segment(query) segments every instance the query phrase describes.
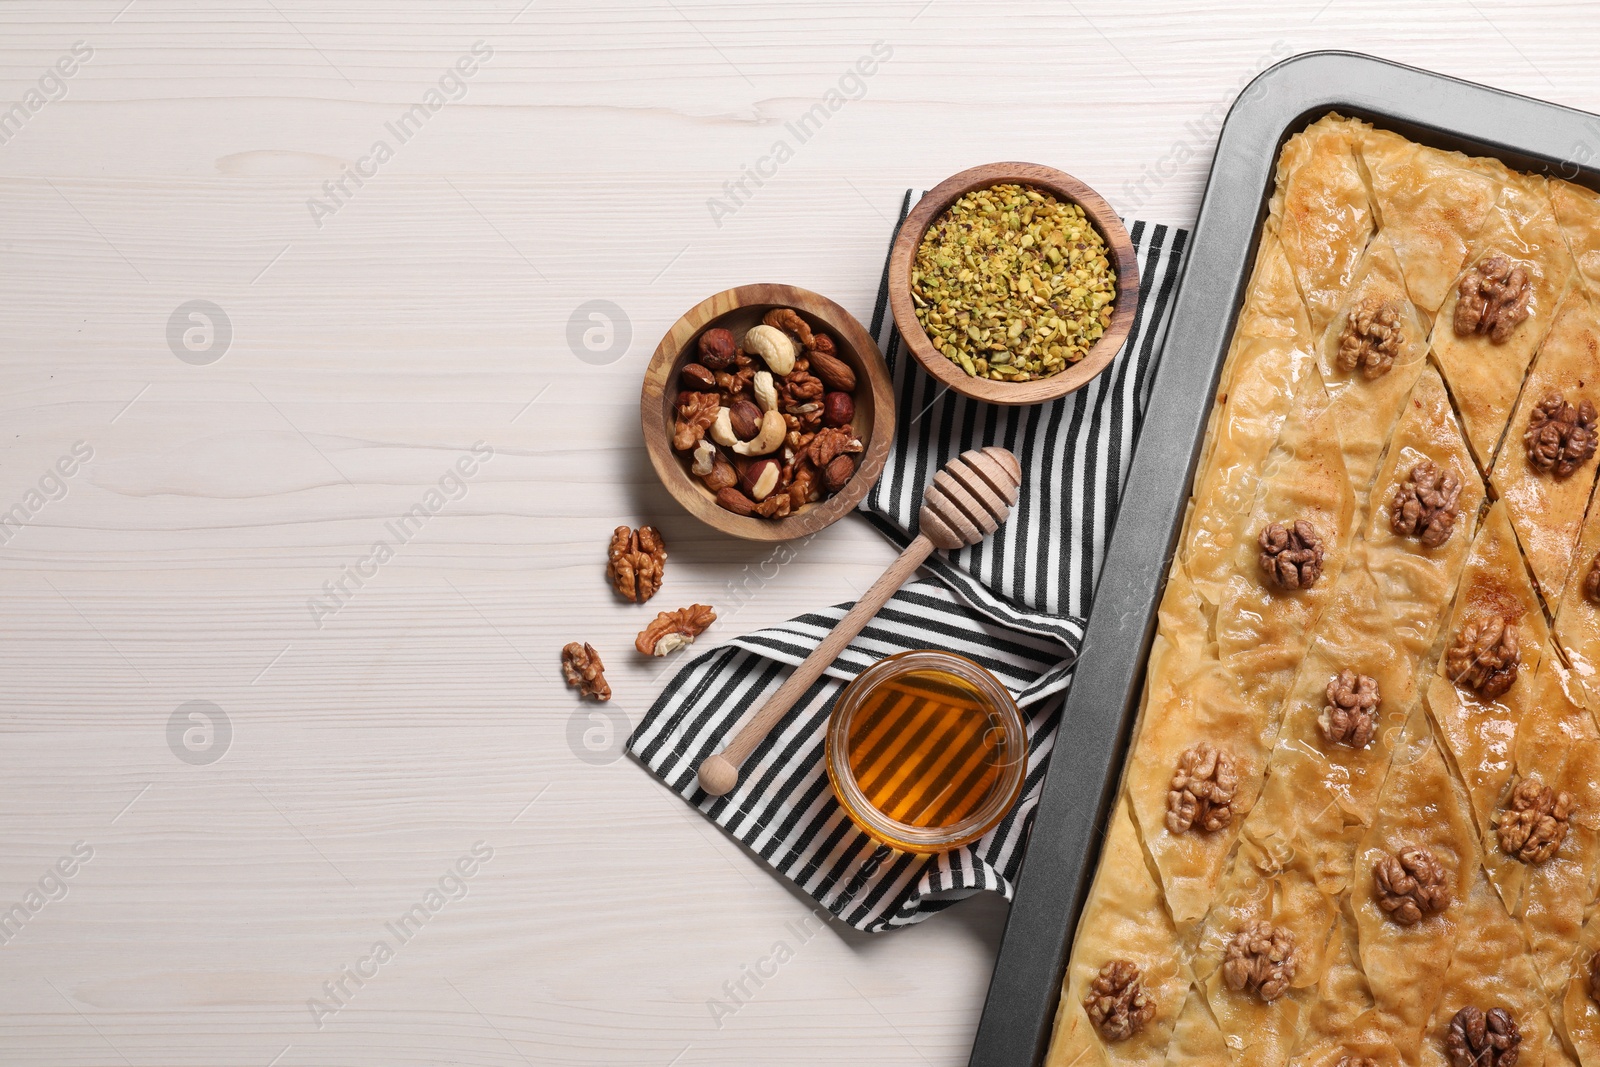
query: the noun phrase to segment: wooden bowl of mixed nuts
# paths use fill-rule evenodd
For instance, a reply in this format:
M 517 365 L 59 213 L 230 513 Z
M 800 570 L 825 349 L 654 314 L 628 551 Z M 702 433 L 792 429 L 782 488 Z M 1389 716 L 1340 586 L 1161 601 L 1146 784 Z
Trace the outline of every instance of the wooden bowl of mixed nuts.
M 895 414 L 891 378 L 876 344 L 857 320 L 835 302 L 800 287 L 754 283 L 715 294 L 691 309 L 668 330 L 647 367 L 641 397 L 642 428 L 652 463 L 665 488 L 692 514 L 719 530 L 752 541 L 781 541 L 816 533 L 856 507 L 881 474 L 893 436 Z
M 899 231 L 889 262 L 889 301 L 900 336 L 925 369 L 956 392 L 993 404 L 1020 405 L 1049 401 L 1076 391 L 1108 366 L 1128 335 L 1137 310 L 1139 279 L 1132 243 L 1116 214 L 1096 192 L 1064 172 L 1032 163 L 994 163 L 960 172 L 935 187 L 914 206 Z

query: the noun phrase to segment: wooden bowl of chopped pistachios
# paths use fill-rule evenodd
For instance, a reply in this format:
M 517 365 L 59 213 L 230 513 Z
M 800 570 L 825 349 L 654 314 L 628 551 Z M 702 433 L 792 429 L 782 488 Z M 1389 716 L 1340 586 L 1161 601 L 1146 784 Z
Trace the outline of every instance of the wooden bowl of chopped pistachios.
M 1005 405 L 1034 404 L 1056 399 L 1079 389 L 1108 366 L 1126 339 L 1137 310 L 1139 280 L 1132 242 L 1116 214 L 1096 192 L 1064 172 L 1036 164 L 1009 162 L 975 167 L 952 176 L 931 190 L 913 207 L 900 230 L 889 261 L 889 301 L 901 338 L 926 370 L 957 392 L 986 402 Z

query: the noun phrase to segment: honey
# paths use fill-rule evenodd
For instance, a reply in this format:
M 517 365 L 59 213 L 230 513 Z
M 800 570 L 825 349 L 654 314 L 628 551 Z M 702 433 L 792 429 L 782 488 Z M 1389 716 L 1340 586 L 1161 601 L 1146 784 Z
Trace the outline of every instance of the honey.
M 974 840 L 1000 822 L 1020 791 L 1026 752 L 1026 736 L 1013 701 L 1002 685 L 978 664 L 946 652 L 918 651 L 890 657 L 863 672 L 840 697 L 828 732 L 828 768 L 835 791 L 848 814 L 871 836 L 894 847 L 913 852 L 939 852 Z

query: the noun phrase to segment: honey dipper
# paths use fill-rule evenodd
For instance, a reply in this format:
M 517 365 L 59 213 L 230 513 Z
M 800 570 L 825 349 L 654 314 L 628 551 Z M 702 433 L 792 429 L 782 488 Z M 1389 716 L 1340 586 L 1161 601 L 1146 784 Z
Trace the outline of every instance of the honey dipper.
M 965 452 L 938 471 L 924 493 L 919 534 L 750 721 L 745 724 L 722 752 L 708 757 L 699 766 L 698 777 L 701 788 L 714 797 L 724 795 L 736 786 L 741 765 L 783 716 L 936 548 L 952 550 L 974 544 L 993 533 L 1008 517 L 1017 499 L 1021 476 L 1020 463 L 1010 451 L 992 446 Z

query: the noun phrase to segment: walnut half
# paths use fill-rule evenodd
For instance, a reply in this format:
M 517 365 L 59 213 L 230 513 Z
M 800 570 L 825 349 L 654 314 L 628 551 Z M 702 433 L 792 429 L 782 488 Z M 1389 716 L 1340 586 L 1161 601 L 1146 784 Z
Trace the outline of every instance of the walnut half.
M 1175 835 L 1196 828 L 1209 832 L 1225 828 L 1233 818 L 1232 804 L 1237 786 L 1237 773 L 1233 756 L 1227 750 L 1218 748 L 1207 742 L 1202 742 L 1181 753 L 1169 789 L 1165 826 Z
M 627 526 L 619 526 L 614 530 L 608 551 L 607 577 L 618 596 L 635 603 L 647 602 L 660 588 L 667 555 L 663 539 L 656 528 L 646 525 L 635 531 Z
M 1485 257 L 1465 273 L 1458 284 L 1458 299 L 1453 318 L 1454 330 L 1458 336 L 1487 335 L 1494 344 L 1504 343 L 1516 327 L 1530 315 L 1531 283 L 1526 268 L 1513 263 L 1507 256 L 1495 253 Z
M 1254 992 L 1265 1002 L 1271 1002 L 1287 991 L 1297 972 L 1294 937 L 1287 929 L 1263 920 L 1254 920 L 1235 933 L 1225 950 L 1222 970 L 1224 981 L 1235 992 L 1247 990 Z
M 1321 575 L 1324 556 L 1323 542 L 1310 522 L 1296 519 L 1289 527 L 1275 521 L 1264 527 L 1258 538 L 1260 565 L 1270 583 L 1284 590 L 1306 589 L 1314 584 Z
M 1338 344 L 1337 363 L 1345 371 L 1359 370 L 1369 380 L 1381 377 L 1390 370 L 1403 342 L 1400 312 L 1395 303 L 1378 297 L 1368 297 L 1350 312 Z
M 1445 1040 L 1446 1053 L 1452 1067 L 1512 1067 L 1519 1057 L 1521 1037 L 1518 1025 L 1506 1009 L 1495 1008 L 1486 1013 L 1473 1005 L 1459 1009 L 1449 1024 Z
M 1327 682 L 1326 693 L 1327 703 L 1317 721 L 1326 742 L 1364 750 L 1372 741 L 1376 731 L 1376 716 L 1380 699 L 1377 681 L 1372 677 L 1358 674 L 1347 667 Z
M 1104 964 L 1093 981 L 1083 1003 L 1089 1018 L 1106 1041 L 1122 1041 L 1139 1032 L 1154 1017 L 1155 1005 L 1142 986 L 1141 971 L 1137 965 L 1128 960 L 1114 959 Z
M 1446 656 L 1446 669 L 1451 680 L 1487 699 L 1496 699 L 1511 688 L 1518 676 L 1520 648 L 1515 625 L 1502 617 L 1483 617 L 1469 620 L 1464 625 Z
M 1583 595 L 1592 603 L 1600 605 L 1600 553 L 1597 553 L 1591 562 L 1583 582 Z
M 1564 791 L 1559 793 L 1531 778 L 1524 778 L 1513 790 L 1506 808 L 1500 812 L 1496 828 L 1500 846 L 1505 853 L 1527 864 L 1541 864 L 1552 858 L 1559 849 L 1567 833 L 1570 818 L 1575 806 L 1572 796 Z
M 1524 441 L 1529 463 L 1535 470 L 1562 478 L 1569 476 L 1595 454 L 1597 441 L 1595 425 L 1597 414 L 1593 404 L 1585 398 L 1576 406 L 1566 401 L 1560 392 L 1552 392 L 1542 399 L 1531 414 Z
M 1587 967 L 1587 984 L 1589 995 L 1596 1003 L 1600 1003 L 1600 950 L 1596 950 L 1590 957 Z
M 572 642 L 563 647 L 561 658 L 562 671 L 568 685 L 579 690 L 580 698 L 587 697 L 602 702 L 609 700 L 612 694 L 610 686 L 604 676 L 604 665 L 594 647 L 586 643 Z
M 1391 855 L 1384 856 L 1374 867 L 1375 896 L 1380 909 L 1398 925 L 1413 926 L 1425 916 L 1441 912 L 1448 907 L 1452 899 L 1443 867 L 1431 851 L 1421 847 L 1406 847 Z
M 1435 548 L 1449 540 L 1459 514 L 1460 480 L 1451 470 L 1440 471 L 1430 460 L 1422 460 L 1413 466 L 1406 479 L 1397 486 L 1391 502 L 1390 515 L 1391 530 L 1398 536 L 1416 536 L 1426 547 Z
M 636 649 L 643 655 L 664 656 L 690 644 L 716 620 L 716 614 L 710 606 L 694 604 L 688 607 L 668 612 L 662 612 L 636 637 Z

